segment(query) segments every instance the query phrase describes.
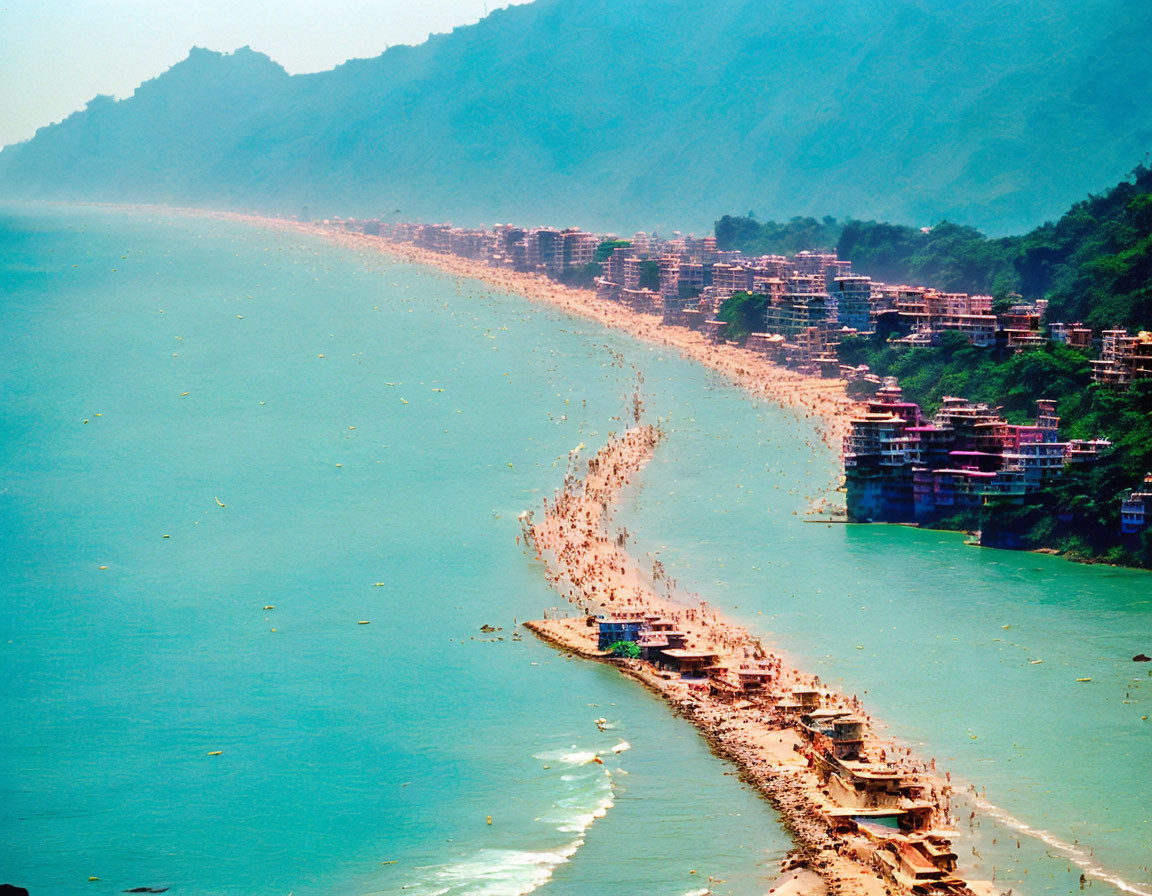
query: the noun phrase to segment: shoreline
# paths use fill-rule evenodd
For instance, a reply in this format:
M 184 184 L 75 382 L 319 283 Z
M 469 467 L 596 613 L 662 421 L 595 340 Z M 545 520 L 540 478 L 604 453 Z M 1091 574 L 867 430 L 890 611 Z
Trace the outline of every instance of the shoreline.
M 290 222 L 284 222 L 273 219 L 260 219 L 254 220 L 245 216 L 239 216 L 240 222 L 249 225 L 254 224 L 259 227 L 271 229 L 275 228 L 272 235 L 275 236 L 276 230 L 286 234 L 280 238 L 291 248 L 294 241 L 293 236 L 289 233 L 298 229 L 303 234 L 309 234 L 324 237 L 326 243 L 318 245 L 322 250 L 324 245 L 334 242 L 327 239 L 327 234 L 324 232 L 305 227 L 296 228 L 292 227 Z M 363 259 L 367 257 L 364 253 L 377 251 L 377 247 L 373 246 L 366 247 L 353 247 L 358 249 L 356 255 Z M 302 240 L 296 245 L 317 245 L 310 238 L 306 241 Z M 408 259 L 404 261 L 416 264 L 429 264 L 432 262 L 427 262 Z M 544 288 L 553 284 L 550 281 L 544 280 L 540 287 Z M 233 217 L 235 216 L 215 215 L 209 214 L 208 217 Z M 448 292 L 451 292 L 451 282 L 450 279 L 447 283 Z M 1044 549 L 1040 549 L 1036 552 L 1043 553 L 1052 553 Z M 833 522 L 822 520 L 807 520 L 811 522 Z M 408 270 L 403 270 L 406 276 L 412 273 Z M 537 280 L 543 280 L 543 278 L 535 278 L 531 277 L 528 279 Z M 563 321 L 567 318 L 561 318 L 559 323 L 563 326 Z M 291 226 L 285 228 L 284 223 L 288 223 Z M 940 531 L 950 531 L 955 532 L 958 530 L 937 530 Z M 391 267 L 391 261 L 388 261 L 388 267 Z M 438 270 L 442 269 L 438 265 Z M 395 267 L 390 268 L 395 271 Z M 562 650 L 564 645 L 560 645 Z M 367 263 L 371 264 L 370 259 Z M 613 324 L 605 324 L 611 326 Z
M 19 204 L 90 208 L 224 220 L 319 237 L 337 245 L 379 252 L 412 264 L 434 268 L 449 275 L 480 281 L 530 300 L 625 332 L 649 344 L 671 348 L 687 360 L 696 361 L 722 375 L 753 396 L 773 403 L 813 422 L 820 438 L 838 457 L 842 457 L 844 441 L 851 428 L 850 420 L 866 404 L 847 397 L 842 380 L 803 374 L 774 364 L 752 350 L 726 343 L 716 343 L 685 327 L 664 325 L 657 316 L 638 312 L 623 304 L 598 298 L 594 291 L 565 286 L 542 275 L 519 272 L 385 238 L 255 214 L 163 205 L 37 200 Z M 1053 556 L 1072 563 L 1147 572 L 1152 570 L 1051 547 L 1030 548 L 975 544 L 971 545 L 992 550 Z M 938 528 L 911 523 L 893 523 L 913 528 L 971 536 L 971 530 Z M 849 523 L 837 515 L 830 519 L 816 518 L 808 521 L 824 523 Z M 850 525 L 885 525 L 869 522 Z
M 822 440 L 839 456 L 853 415 L 861 405 L 846 395 L 843 381 L 800 373 L 772 363 L 762 355 L 741 346 L 713 342 L 701 333 L 685 327 L 664 325 L 658 316 L 635 311 L 626 305 L 598 297 L 594 291 L 566 286 L 545 276 L 493 267 L 483 262 L 441 253 L 384 238 L 308 225 L 298 225 L 336 243 L 352 247 L 374 249 L 413 264 L 435 268 L 453 276 L 482 281 L 494 287 L 626 333 L 649 344 L 670 348 L 689 360 L 696 361 L 722 375 L 755 397 L 775 402 L 782 408 L 788 408 L 814 423 Z
M 611 510 L 619 493 L 651 457 L 661 433 L 651 426 L 640 426 L 612 439 L 586 465 L 583 478 L 576 475 L 578 459 L 573 451 L 563 485 L 552 500 L 545 499 L 542 520 L 527 511 L 521 515 L 525 544 L 545 566 L 546 579 L 582 612 L 575 618 L 548 619 L 523 623 L 541 640 L 564 652 L 612 665 L 666 701 L 674 712 L 693 724 L 717 756 L 736 765 L 741 778 L 771 802 L 796 845 L 780 870 L 816 872 L 826 893 L 862 896 L 911 891 L 917 875 L 933 875 L 931 892 L 961 896 L 997 893 L 990 883 L 957 878 L 951 843 L 954 823 L 950 815 L 951 780 L 913 758 L 910 749 L 876 734 L 861 702 L 830 690 L 764 647 L 759 639 L 706 606 L 685 604 L 657 592 L 660 570 L 650 581 L 625 549 L 627 533 L 611 529 Z M 616 658 L 597 648 L 599 618 L 607 621 L 646 618 L 659 628 L 639 638 L 642 645 L 663 629 L 681 638 L 688 650 L 653 651 L 636 658 Z M 802 691 L 820 695 L 814 713 L 855 725 L 861 739 L 852 759 L 841 759 L 833 741 L 813 732 L 820 725 L 790 700 Z M 670 672 L 666 660 L 674 655 L 710 656 L 707 676 L 682 677 Z M 853 775 L 856 787 L 884 778 L 886 789 L 864 797 L 838 781 Z M 901 833 L 875 823 L 882 815 L 902 818 L 915 826 Z M 793 885 L 812 893 L 810 876 Z M 759 682 L 745 691 L 740 682 Z M 926 863 L 940 860 L 939 869 Z
M 343 247 L 379 252 L 406 263 L 434 268 L 453 277 L 479 281 L 522 298 L 626 333 L 648 344 L 668 348 L 719 373 L 754 397 L 773 402 L 813 424 L 820 439 L 839 457 L 853 416 L 863 405 L 845 394 L 845 381 L 801 373 L 775 364 L 754 351 L 734 344 L 712 342 L 703 334 L 681 326 L 665 326 L 659 316 L 641 313 L 619 302 L 599 298 L 594 291 L 566 286 L 545 276 L 490 266 L 484 262 L 433 251 L 386 238 L 285 219 L 242 213 L 169 206 L 98 204 L 93 207 L 179 215 L 259 225 L 268 229 L 314 236 Z

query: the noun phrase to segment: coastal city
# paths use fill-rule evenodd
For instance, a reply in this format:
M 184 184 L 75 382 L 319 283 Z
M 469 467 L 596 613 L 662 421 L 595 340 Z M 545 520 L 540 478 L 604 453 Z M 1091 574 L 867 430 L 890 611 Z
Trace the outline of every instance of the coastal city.
M 768 3 L 745 0 L 334 0 L 330 3 L 13 0 L 2 5 L 5 115 L 0 117 L 0 529 L 0 896 L 1152 896 L 1152 90 L 1152 3 L 910 0 Z
M 989 498 L 1021 503 L 1071 471 L 1087 469 L 1113 448 L 1106 438 L 1062 439 L 1054 402 L 1035 394 L 1036 420 L 1030 425 L 1008 423 L 995 407 L 950 395 L 929 421 L 915 403 L 905 400 L 895 379 L 877 376 L 865 366 L 842 365 L 836 349 L 845 338 L 889 332 L 889 345 L 930 347 L 945 334 L 957 334 L 973 346 L 1026 353 L 1052 341 L 1091 354 L 1092 379 L 1118 391 L 1152 377 L 1152 333 L 1111 328 L 1096 332 L 1081 323 L 1049 320 L 1044 299 L 994 312 L 992 296 L 942 292 L 927 286 L 892 285 L 875 281 L 832 252 L 802 251 L 789 258 L 779 255 L 748 257 L 742 251 L 718 249 L 715 237 L 596 234 L 577 229 L 525 228 L 501 224 L 487 231 L 446 225 L 333 219 L 321 225 L 331 230 L 350 231 L 503 269 L 594 289 L 597 297 L 659 321 L 661 326 L 689 328 L 718 344 L 726 341 L 730 323 L 720 317 L 726 303 L 742 295 L 762 298 L 761 328 L 748 333 L 742 347 L 778 366 L 851 384 L 864 400 L 843 441 L 847 520 L 933 525 L 949 519 L 971 520 Z M 1121 498 L 1119 539 L 1134 546 L 1152 521 L 1152 471 Z M 994 544 L 1000 547 L 1020 546 L 1009 532 Z
M 590 302 L 617 310 L 607 319 L 651 340 L 672 332 L 692 334 L 693 340 L 665 340 L 742 379 L 789 374 L 800 379 L 774 381 L 776 395 L 791 395 L 794 408 L 823 417 L 828 443 L 841 449 L 845 498 L 842 521 L 893 522 L 948 528 L 973 524 L 989 503 L 1023 504 L 1063 480 L 1092 472 L 1115 447 L 1105 438 L 1063 438 L 1055 400 L 1036 396 L 1032 420 L 1013 423 L 987 404 L 946 395 L 932 416 L 905 396 L 897 380 L 839 362 L 840 341 L 887 331 L 892 344 L 910 349 L 931 347 L 945 338 L 1016 354 L 1037 351 L 1050 341 L 1090 355 L 1093 380 L 1103 389 L 1123 390 L 1152 377 L 1152 334 L 1110 329 L 1096 335 L 1084 324 L 1049 321 L 1044 300 L 994 311 L 992 297 L 875 282 L 830 251 L 748 257 L 739 251 L 717 249 L 715 238 L 610 235 L 505 226 L 492 230 L 335 220 L 320 225 L 328 233 L 384 242 L 383 250 L 428 265 L 449 257 L 467 265 L 440 264 L 448 272 L 484 278 L 477 266 L 515 276 L 486 278 L 502 286 L 554 281 L 575 292 L 542 291 L 563 308 L 587 314 Z M 544 504 L 540 521 L 530 510 L 521 514 L 523 544 L 545 565 L 548 581 L 577 611 L 556 610 L 546 618 L 524 624 L 541 639 L 569 654 L 611 664 L 671 704 L 781 812 L 798 846 L 782 870 L 795 869 L 780 892 L 804 892 L 805 875 L 818 874 L 824 893 L 986 896 L 1003 892 L 995 880 L 976 880 L 959 868 L 953 800 L 973 795 L 954 793 L 951 774 L 876 731 L 862 702 L 789 665 L 745 629 L 707 607 L 681 603 L 658 560 L 648 574 L 626 550 L 629 534 L 610 525 L 617 494 L 650 458 L 663 433 L 642 421 L 640 392 L 632 398 L 636 428 L 610 440 L 585 466 L 573 449 L 562 485 Z M 1120 537 L 1136 544 L 1152 513 L 1152 475 L 1122 498 Z M 761 298 L 755 329 L 733 341 L 726 306 L 743 298 Z M 842 400 L 804 399 L 802 385 L 831 383 Z M 1009 532 L 998 531 L 995 546 L 1019 548 Z

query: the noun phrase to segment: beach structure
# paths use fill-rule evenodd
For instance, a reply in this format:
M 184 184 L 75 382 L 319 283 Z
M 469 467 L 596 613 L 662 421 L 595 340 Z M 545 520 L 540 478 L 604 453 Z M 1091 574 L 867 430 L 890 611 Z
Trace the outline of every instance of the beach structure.
M 598 619 L 598 648 L 605 651 L 613 644 L 619 642 L 636 643 L 642 631 L 647 628 L 645 621 L 641 618 L 623 618 L 610 617 Z
M 674 235 L 668 239 L 640 232 L 598 262 L 599 274 L 591 280 L 599 298 L 622 302 L 640 313 L 661 315 L 662 324 L 706 331 L 717 342 L 727 335 L 717 316 L 723 303 L 743 291 L 768 299 L 763 326 L 747 346 L 777 363 L 832 377 L 839 373 L 836 347 L 843 335 L 882 331 L 896 334 L 890 343 L 915 348 L 936 345 L 944 332 L 961 333 L 972 345 L 1019 352 L 1041 348 L 1047 339 L 1086 350 L 1092 346 L 1092 331 L 1079 323 L 1048 322 L 1045 334 L 1046 301 L 1019 302 L 1000 314 L 993 313 L 991 296 L 941 291 L 927 286 L 883 284 L 853 271 L 851 262 L 830 252 L 802 251 L 789 258 L 781 255 L 745 256 L 741 251 L 717 249 L 715 238 Z M 574 228 L 495 226 L 492 230 L 455 228 L 450 225 L 330 219 L 323 226 L 344 231 L 360 232 L 525 273 L 537 273 L 565 281 L 573 271 L 592 279 L 599 246 L 618 242 L 613 234 L 597 234 Z M 1123 388 L 1152 375 L 1152 334 L 1109 330 L 1103 333 L 1101 358 L 1092 361 L 1096 381 Z
M 848 520 L 931 523 L 944 517 L 977 511 L 991 497 L 1019 498 L 1043 488 L 1064 473 L 1068 465 L 1094 462 L 1109 445 L 1105 440 L 1063 442 L 1058 435 L 1059 420 L 1052 401 L 1040 400 L 1035 424 L 1010 424 L 994 409 L 956 397 L 945 397 L 932 422 L 924 423 L 918 406 L 903 400 L 899 387 L 890 382 L 878 391 L 865 412 L 853 418 L 844 454 Z
M 1127 536 L 1134 544 L 1137 537 L 1146 530 L 1152 521 L 1152 472 L 1144 477 L 1143 489 L 1134 489 L 1122 498 L 1121 505 L 1121 536 Z
M 907 751 L 877 737 L 859 703 L 822 686 L 819 680 L 790 668 L 741 628 L 703 606 L 684 606 L 649 588 L 630 588 L 629 610 L 573 619 L 562 618 L 526 623 L 534 633 L 568 652 L 611 663 L 665 699 L 703 732 L 716 752 L 739 764 L 744 775 L 780 808 L 807 860 L 828 881 L 830 892 L 948 896 L 993 896 L 993 888 L 956 875 L 957 855 L 951 844 L 950 783 L 933 775 Z M 606 513 L 617 491 L 650 455 L 656 436 L 644 427 L 610 442 L 589 462 L 587 477 L 565 477 L 563 493 L 548 505 L 543 519 L 529 522 L 525 541 L 539 552 L 551 581 L 580 583 L 568 597 L 586 610 L 607 606 L 632 562 L 607 526 Z M 900 400 L 898 390 L 888 386 L 889 416 L 914 426 L 922 423 L 918 407 Z M 626 638 L 638 647 L 629 656 L 611 657 L 603 648 Z
M 770 668 L 759 666 L 755 667 L 743 666 L 736 669 L 736 678 L 742 693 L 749 695 L 762 693 L 776 677 L 774 670 Z
M 715 651 L 684 648 L 676 648 L 668 647 L 659 652 L 655 665 L 677 674 L 682 678 L 707 678 L 719 660 L 719 656 Z

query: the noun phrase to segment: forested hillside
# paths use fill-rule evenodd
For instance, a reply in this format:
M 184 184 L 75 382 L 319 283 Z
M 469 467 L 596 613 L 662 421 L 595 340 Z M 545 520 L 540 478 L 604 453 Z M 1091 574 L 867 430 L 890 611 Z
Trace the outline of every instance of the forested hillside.
M 715 223 L 719 248 L 739 248 L 750 254 L 797 251 L 804 248 L 835 248 L 841 257 L 851 260 L 856 271 L 885 282 L 925 285 L 942 290 L 994 295 L 1002 300 L 1013 294 L 1050 300 L 1050 320 L 1081 321 L 1098 329 L 1117 325 L 1130 328 L 1152 328 L 1152 169 L 1141 165 L 1126 179 L 1100 195 L 1078 201 L 1053 223 L 1046 223 L 1021 236 L 990 239 L 974 229 L 947 222 L 923 229 L 870 221 L 797 218 L 785 223 L 760 223 L 748 217 L 725 216 Z

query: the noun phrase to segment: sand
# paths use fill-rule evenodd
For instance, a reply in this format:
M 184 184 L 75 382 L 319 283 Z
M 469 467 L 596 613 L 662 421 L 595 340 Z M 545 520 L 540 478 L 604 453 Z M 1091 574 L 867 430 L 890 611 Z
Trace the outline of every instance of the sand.
M 527 512 L 521 516 L 525 542 L 544 564 L 547 579 L 580 610 L 578 616 L 526 623 L 534 634 L 568 652 L 612 663 L 662 697 L 699 729 L 716 753 L 738 765 L 743 779 L 758 789 L 779 810 L 796 843 L 784 870 L 798 867 L 817 873 L 830 894 L 885 894 L 891 884 L 872 866 L 873 844 L 860 834 L 832 833 L 828 812 L 839 808 L 811 766 L 812 748 L 801 734 L 796 713 L 781 712 L 769 699 L 712 693 L 707 682 L 683 679 L 642 660 L 609 659 L 597 647 L 597 628 L 589 619 L 598 614 L 644 615 L 668 620 L 687 636 L 687 647 L 715 653 L 723 677 L 734 683 L 737 669 L 752 667 L 771 671 L 771 691 L 786 694 L 797 686 L 824 690 L 823 706 L 850 712 L 865 721 L 864 750 L 876 767 L 919 778 L 934 804 L 930 824 L 935 829 L 951 829 L 949 782 L 937 777 L 905 747 L 877 736 L 860 701 L 825 689 L 818 678 L 805 674 L 738 625 L 703 605 L 682 603 L 661 570 L 645 571 L 626 553 L 627 534 L 611 528 L 611 510 L 617 495 L 650 459 L 661 435 L 652 426 L 638 426 L 610 442 L 584 466 L 573 452 L 563 486 L 545 503 L 542 518 Z M 783 893 L 811 893 L 811 875 L 801 875 L 780 885 Z M 973 892 L 963 887 L 952 892 Z
M 860 406 L 846 395 L 843 381 L 804 374 L 774 364 L 761 354 L 729 343 L 715 343 L 703 334 L 684 327 L 663 325 L 660 316 L 638 312 L 619 302 L 598 298 L 594 291 L 568 287 L 539 274 L 522 273 L 388 239 L 332 229 L 298 227 L 319 233 L 334 242 L 363 249 L 373 249 L 415 264 L 435 267 L 457 277 L 482 281 L 493 287 L 629 333 L 644 341 L 669 348 L 720 373 L 753 394 L 775 402 L 813 421 L 825 442 L 839 454 L 851 419 Z M 261 219 L 263 223 L 285 224 Z
M 712 651 L 729 673 L 747 665 L 772 670 L 774 692 L 786 692 L 794 687 L 822 687 L 819 679 L 802 673 L 743 629 L 706 607 L 681 603 L 663 569 L 644 570 L 626 553 L 627 533 L 610 531 L 610 512 L 617 494 L 651 456 L 660 435 L 653 427 L 637 427 L 606 445 L 589 463 L 583 479 L 579 459 L 573 454 L 565 480 L 537 523 L 531 513 L 522 517 L 525 541 L 545 564 L 547 579 L 581 611 L 580 616 L 526 623 L 534 634 L 568 652 L 604 661 L 586 616 L 605 613 L 641 613 L 666 617 L 688 635 L 689 648 Z M 638 660 L 611 660 L 623 671 L 669 701 L 677 712 L 696 725 L 716 753 L 738 765 L 743 778 L 774 803 L 797 844 L 782 868 L 784 875 L 770 892 L 792 896 L 880 896 L 893 888 L 867 860 L 868 843 L 859 836 L 832 835 L 824 812 L 836 806 L 823 792 L 795 723 L 763 701 L 721 701 L 710 696 L 707 687 L 674 677 Z M 267 228 L 317 235 L 343 246 L 383 253 L 406 262 L 429 266 L 626 332 L 649 343 L 667 347 L 722 374 L 746 390 L 812 422 L 826 444 L 839 454 L 858 405 L 846 396 L 843 382 L 783 369 L 753 351 L 725 343 L 718 344 L 692 329 L 664 325 L 660 318 L 596 296 L 592 291 L 566 287 L 542 276 L 517 272 L 377 237 L 275 219 L 233 214 L 178 210 L 182 213 L 254 223 Z M 936 778 L 902 746 L 880 739 L 868 724 L 865 735 L 869 754 L 883 757 L 889 766 L 923 776 L 936 802 L 935 826 L 950 827 L 948 783 Z M 830 693 L 824 703 L 867 718 L 857 699 Z
M 786 408 L 811 421 L 826 444 L 837 454 L 841 453 L 845 437 L 850 429 L 850 420 L 862 406 L 846 395 L 844 381 L 802 373 L 774 364 L 763 354 L 726 342 L 717 343 L 686 327 L 664 325 L 660 316 L 638 312 L 621 303 L 599 298 L 593 290 L 568 287 L 540 274 L 518 272 L 479 261 L 424 249 L 411 244 L 322 225 L 256 215 L 158 206 L 129 207 L 135 210 L 250 223 L 269 229 L 319 236 L 341 246 L 378 252 L 409 263 L 432 267 L 459 278 L 484 282 L 495 288 L 625 332 L 643 341 L 669 348 L 718 372 L 752 394 Z

